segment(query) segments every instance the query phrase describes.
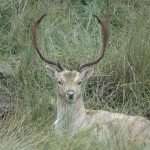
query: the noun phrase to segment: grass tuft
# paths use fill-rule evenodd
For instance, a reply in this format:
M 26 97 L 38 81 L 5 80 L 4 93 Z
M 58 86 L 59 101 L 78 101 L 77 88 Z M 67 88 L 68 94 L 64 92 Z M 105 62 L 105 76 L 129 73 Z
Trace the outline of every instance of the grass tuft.
M 0 69 L 0 101 L 3 102 L 7 101 L 15 103 L 16 107 L 14 115 L 8 119 L 0 121 L 0 149 L 5 150 L 34 150 L 59 149 L 64 150 L 69 149 L 109 149 L 148 150 L 150 146 L 146 146 L 142 143 L 137 146 L 125 143 L 117 137 L 110 141 L 100 143 L 95 137 L 88 139 L 90 132 L 78 135 L 72 139 L 63 138 L 59 140 L 54 137 L 52 131 L 52 125 L 55 117 L 56 111 L 55 83 L 48 78 L 45 70 L 45 66 L 38 56 L 31 43 L 31 26 L 34 20 L 45 13 L 49 14 L 43 20 L 40 25 L 38 33 L 38 43 L 42 49 L 42 53 L 49 59 L 58 60 L 68 69 L 74 69 L 79 62 L 83 63 L 94 58 L 97 53 L 101 50 L 102 44 L 100 27 L 96 20 L 92 17 L 93 14 L 98 15 L 107 15 L 110 21 L 110 36 L 109 45 L 106 52 L 105 58 L 95 66 L 95 74 L 86 84 L 84 95 L 86 108 L 101 109 L 132 115 L 140 115 L 150 119 L 150 53 L 149 49 L 150 45 L 150 10 L 149 8 L 150 4 L 149 0 L 141 0 L 140 2 L 135 0 L 115 0 L 117 1 L 95 0 L 88 1 L 80 0 L 76 1 L 72 0 L 43 1 L 39 0 L 35 1 L 15 0 L 4 0 L 0 2 Z

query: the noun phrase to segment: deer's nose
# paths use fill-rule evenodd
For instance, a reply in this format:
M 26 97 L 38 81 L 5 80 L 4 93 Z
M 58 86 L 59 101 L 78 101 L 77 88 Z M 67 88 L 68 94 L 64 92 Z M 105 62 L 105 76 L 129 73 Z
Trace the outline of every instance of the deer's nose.
M 73 99 L 75 94 L 75 92 L 73 91 L 67 91 L 67 93 L 66 94 L 69 99 Z

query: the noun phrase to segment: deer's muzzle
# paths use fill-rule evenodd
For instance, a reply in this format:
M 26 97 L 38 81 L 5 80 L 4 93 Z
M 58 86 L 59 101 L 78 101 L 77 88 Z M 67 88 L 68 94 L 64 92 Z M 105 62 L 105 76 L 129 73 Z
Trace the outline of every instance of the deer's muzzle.
M 70 100 L 73 100 L 75 96 L 75 92 L 70 90 L 66 92 L 66 98 Z

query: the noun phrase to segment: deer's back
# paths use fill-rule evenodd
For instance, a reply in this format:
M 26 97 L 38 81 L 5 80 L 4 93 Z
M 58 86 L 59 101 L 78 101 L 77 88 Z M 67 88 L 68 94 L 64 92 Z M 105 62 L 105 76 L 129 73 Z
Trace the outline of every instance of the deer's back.
M 91 128 L 93 127 L 102 132 L 102 135 L 110 136 L 117 133 L 120 134 L 129 134 L 126 136 L 131 136 L 133 140 L 134 139 L 148 139 L 149 142 L 150 140 L 150 121 L 144 118 L 145 117 L 133 116 L 125 115 L 123 114 L 113 113 L 101 110 L 96 110 L 86 109 L 86 120 L 83 129 Z

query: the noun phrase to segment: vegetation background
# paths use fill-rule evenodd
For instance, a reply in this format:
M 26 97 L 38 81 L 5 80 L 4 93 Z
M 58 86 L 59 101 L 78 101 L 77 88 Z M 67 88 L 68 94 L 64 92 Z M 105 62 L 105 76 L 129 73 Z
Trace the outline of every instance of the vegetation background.
M 101 37 L 101 32 L 98 22 L 91 16 L 94 14 L 99 16 L 103 14 L 108 16 L 110 23 L 110 36 L 109 45 L 104 59 L 95 66 L 95 74 L 85 85 L 84 99 L 86 108 L 99 109 L 133 115 L 138 115 L 150 118 L 150 0 L 52 0 L 0 0 L 0 105 L 12 104 L 16 108 L 1 115 L 0 126 L 0 150 L 54 150 L 59 149 L 63 150 L 80 149 L 105 149 L 114 150 L 129 149 L 149 149 L 149 147 L 137 146 L 128 144 L 120 139 L 105 143 L 101 143 L 94 139 L 87 140 L 88 133 L 79 135 L 73 139 L 64 138 L 59 140 L 54 137 L 52 133 L 52 124 L 55 118 L 56 112 L 56 107 L 55 84 L 47 75 L 45 69 L 45 65 L 36 52 L 31 43 L 31 26 L 34 20 L 45 13 L 49 14 L 44 19 L 40 25 L 39 32 L 39 44 L 42 49 L 42 53 L 50 59 L 59 60 L 68 68 L 74 68 L 78 62 L 82 63 L 92 59 L 100 50 L 102 46 Z

